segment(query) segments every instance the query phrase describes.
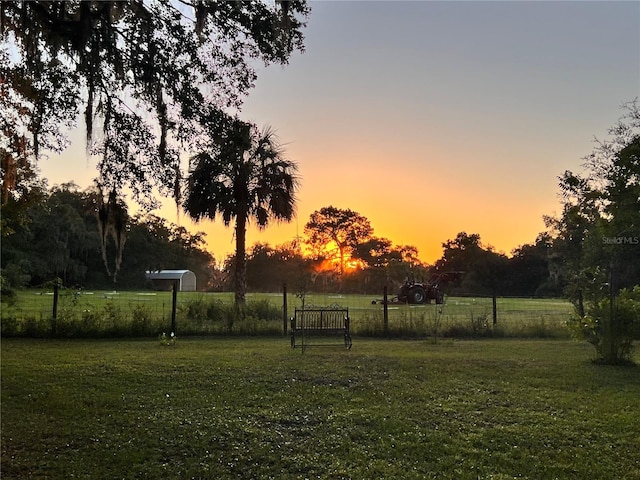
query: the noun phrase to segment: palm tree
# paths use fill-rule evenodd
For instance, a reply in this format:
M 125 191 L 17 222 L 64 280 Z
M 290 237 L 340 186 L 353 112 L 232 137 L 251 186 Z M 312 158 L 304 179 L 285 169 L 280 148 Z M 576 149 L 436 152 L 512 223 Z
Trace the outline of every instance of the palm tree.
M 246 287 L 246 227 L 254 219 L 260 228 L 266 227 L 271 220 L 289 221 L 294 217 L 298 180 L 296 163 L 284 158 L 284 152 L 274 132 L 269 126 L 260 131 L 255 125 L 234 119 L 224 133 L 212 136 L 210 148 L 190 158 L 190 168 L 183 207 L 187 214 L 196 221 L 206 218 L 214 220 L 219 214 L 227 227 L 235 219 L 236 252 L 234 281 L 235 285 L 235 304 L 238 309 L 244 308 Z

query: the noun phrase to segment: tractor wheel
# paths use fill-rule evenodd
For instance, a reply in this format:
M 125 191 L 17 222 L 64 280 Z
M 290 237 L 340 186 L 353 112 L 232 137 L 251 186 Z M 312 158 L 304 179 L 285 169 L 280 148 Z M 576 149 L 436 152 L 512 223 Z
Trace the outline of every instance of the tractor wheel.
M 424 289 L 420 287 L 415 287 L 411 289 L 408 295 L 408 299 L 409 303 L 414 304 L 423 304 L 426 298 L 426 293 Z

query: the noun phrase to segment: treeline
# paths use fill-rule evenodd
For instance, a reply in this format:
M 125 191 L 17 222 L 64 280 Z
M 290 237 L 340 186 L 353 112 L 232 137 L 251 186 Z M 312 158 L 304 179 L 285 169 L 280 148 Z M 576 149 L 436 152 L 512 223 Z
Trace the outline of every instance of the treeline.
M 205 235 L 200 232 L 194 234 L 155 215 L 138 215 L 126 218 L 126 232 L 121 264 L 114 279 L 113 267 L 118 256 L 113 240 L 107 241 L 104 253 L 98 219 L 99 193 L 96 189 L 81 190 L 73 182 L 48 189 L 42 182 L 34 182 L 17 195 L 10 197 L 2 207 L 2 279 L 4 288 L 43 287 L 58 279 L 67 287 L 94 289 L 141 289 L 150 287 L 144 271 L 164 269 L 188 269 L 195 272 L 199 290 L 228 291 L 233 289 L 232 275 L 235 258 L 231 256 L 219 262 L 205 249 Z M 527 296 L 561 295 L 563 286 L 553 281 L 549 273 L 549 238 L 542 237 L 534 244 L 520 247 L 508 258 L 483 245 L 479 235 L 463 233 L 443 244 L 443 257 L 431 266 L 419 262 L 417 248 L 409 246 L 394 246 L 388 239 L 373 237 L 373 228 L 368 227 L 364 234 L 354 236 L 342 245 L 342 261 L 336 251 L 313 243 L 311 229 L 306 230 L 307 236 L 282 245 L 254 244 L 247 253 L 247 291 L 278 292 L 286 282 L 291 293 L 320 292 L 360 293 L 380 295 L 386 285 L 391 295 L 406 278 L 426 282 L 435 272 L 464 271 L 461 282 L 447 287 L 452 294 L 490 294 L 497 287 L 500 295 Z M 369 225 L 366 218 L 354 212 L 332 208 L 339 213 L 350 215 Z M 323 230 L 315 217 L 313 228 Z M 347 220 L 341 225 L 348 229 L 352 224 Z M 344 262 L 352 266 L 344 271 Z
M 303 237 L 283 245 L 255 244 L 246 252 L 247 291 L 276 292 L 286 283 L 291 293 L 330 292 L 380 294 L 387 285 L 391 295 L 404 280 L 427 281 L 435 275 L 450 272 L 461 272 L 456 283 L 444 286 L 448 294 L 516 296 L 567 296 L 575 305 L 581 319 L 600 302 L 640 283 L 640 110 L 637 101 L 627 105 L 627 114 L 612 131 L 613 140 L 600 143 L 585 163 L 587 173 L 581 176 L 568 171 L 559 178 L 563 209 L 561 216 L 545 218 L 549 231 L 540 233 L 533 243 L 519 246 L 507 256 L 484 244 L 479 234 L 462 232 L 443 243 L 443 256 L 432 265 L 422 264 L 416 247 L 394 245 L 389 239 L 377 237 L 368 219 L 359 213 L 330 206 L 314 212 L 305 226 Z M 192 234 L 182 227 L 150 214 L 130 217 L 125 212 L 113 221 L 124 222 L 122 238 L 106 236 L 110 222 L 99 221 L 105 201 L 98 188 L 81 191 L 73 183 L 50 188 L 31 171 L 11 194 L 3 194 L 1 259 L 3 288 L 38 287 L 59 279 L 68 287 L 129 289 L 148 287 L 144 271 L 163 269 L 189 269 L 196 273 L 199 290 L 233 291 L 234 255 L 218 262 L 205 248 L 204 233 Z
M 462 272 L 457 282 L 444 285 L 444 289 L 448 294 L 463 295 L 492 295 L 495 289 L 499 296 L 562 296 L 564 285 L 556 281 L 550 273 L 549 266 L 550 239 L 545 236 L 539 237 L 535 244 L 522 245 L 509 257 L 483 245 L 479 235 L 460 232 L 456 238 L 443 243 L 443 256 L 433 265 L 425 265 L 413 257 L 403 258 L 401 249 L 391 249 L 386 256 L 366 260 L 355 251 L 351 257 L 359 266 L 345 273 L 340 273 L 338 263 L 332 265 L 325 256 L 304 256 L 300 253 L 302 245 L 295 242 L 275 247 L 265 244 L 255 244 L 247 254 L 247 278 L 249 291 L 279 291 L 285 281 L 292 293 L 317 292 L 333 292 L 381 295 L 384 287 L 388 287 L 390 296 L 395 294 L 396 288 L 406 280 L 428 281 L 438 273 L 451 272 Z M 233 257 L 229 257 L 225 264 L 225 270 L 229 270 Z
M 117 255 L 113 241 L 106 242 L 106 249 L 103 256 L 102 241 L 98 220 L 99 192 L 91 188 L 81 192 L 76 184 L 65 184 L 48 189 L 41 183 L 21 189 L 20 195 L 9 197 L 2 207 L 2 240 L 1 251 L 3 288 L 42 287 L 58 279 L 66 286 L 74 288 L 111 289 L 146 288 L 148 284 L 145 275 L 146 270 L 171 269 L 188 269 L 194 271 L 202 289 L 211 288 L 216 282 L 215 258 L 204 249 L 204 233 L 191 234 L 185 229 L 154 215 L 139 215 L 126 219 L 126 232 L 120 267 L 115 278 L 113 273 Z

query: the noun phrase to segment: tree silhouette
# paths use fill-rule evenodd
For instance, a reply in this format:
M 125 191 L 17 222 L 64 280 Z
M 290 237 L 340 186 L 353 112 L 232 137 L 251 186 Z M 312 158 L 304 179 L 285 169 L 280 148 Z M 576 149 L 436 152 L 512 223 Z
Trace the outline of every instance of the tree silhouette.
M 180 149 L 199 140 L 201 117 L 225 118 L 229 108 L 238 108 L 256 79 L 256 65 L 261 62 L 286 64 L 293 50 L 303 50 L 303 30 L 309 10 L 304 0 L 283 1 L 222 2 L 210 0 L 147 0 L 143 1 L 0 1 L 0 133 L 10 140 L 1 144 L 0 153 L 18 159 L 27 151 L 30 161 L 34 161 L 42 149 L 61 151 L 67 145 L 63 129 L 74 127 L 80 113 L 84 118 L 88 140 L 97 141 L 91 147 L 93 153 L 101 157 L 100 179 L 107 189 L 128 184 L 139 198 L 153 200 L 153 186 L 163 187 L 163 193 L 178 195 L 180 179 Z M 94 127 L 101 130 L 99 138 L 93 135 Z
M 617 311 L 618 296 L 621 290 L 635 287 L 640 281 L 640 266 L 636 260 L 640 243 L 640 104 L 637 99 L 623 105 L 626 114 L 609 130 L 610 138 L 596 143 L 593 153 L 585 158 L 585 173 L 579 175 L 567 170 L 560 178 L 559 186 L 562 194 L 563 208 L 560 218 L 546 217 L 546 224 L 552 229 L 554 258 L 551 263 L 565 279 L 565 292 L 577 306 L 577 314 L 572 323 L 576 331 L 594 344 L 602 362 L 609 363 L 624 363 L 631 358 L 633 322 Z
M 354 252 L 359 244 L 371 238 L 373 230 L 368 219 L 360 214 L 349 209 L 341 209 L 329 206 L 313 212 L 304 229 L 305 233 L 308 237 L 308 243 L 314 248 L 320 250 L 325 247 L 333 241 L 338 249 L 340 268 L 340 273 L 344 274 L 345 260 L 346 253 Z
M 187 182 L 187 189 L 183 205 L 189 216 L 197 221 L 206 218 L 214 220 L 219 214 L 227 227 L 234 219 L 236 244 L 235 261 L 235 302 L 238 309 L 245 305 L 246 281 L 246 230 L 249 222 L 254 219 L 259 227 L 266 227 L 271 220 L 289 221 L 294 217 L 295 195 L 298 186 L 297 165 L 284 157 L 284 152 L 271 128 L 267 127 L 261 131 L 254 125 L 236 119 L 222 133 L 214 129 L 211 133 L 211 143 L 208 149 L 191 158 L 191 167 Z

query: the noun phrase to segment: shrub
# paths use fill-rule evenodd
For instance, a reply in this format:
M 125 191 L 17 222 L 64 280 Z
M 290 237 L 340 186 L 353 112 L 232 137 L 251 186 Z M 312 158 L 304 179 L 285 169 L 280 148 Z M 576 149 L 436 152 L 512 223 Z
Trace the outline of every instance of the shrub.
M 203 297 L 187 301 L 180 307 L 186 323 L 181 326 L 180 330 L 183 334 L 207 334 L 224 332 L 238 334 L 246 334 L 251 335 L 269 333 L 278 333 L 281 329 L 282 311 L 280 307 L 271 304 L 268 299 L 249 301 L 242 312 L 238 312 L 233 304 L 224 302 L 217 299 L 206 301 Z
M 100 316 L 95 309 L 86 309 L 82 311 L 82 324 L 80 328 L 83 336 L 89 337 L 98 336 L 100 332 Z
M 125 337 L 128 333 L 128 325 L 123 315 L 121 307 L 110 301 L 104 305 L 103 311 L 104 333 L 108 336 L 114 336 Z
M 3 275 L 0 275 L 0 299 L 1 303 L 6 303 L 9 307 L 15 305 L 16 301 L 16 294 L 15 292 Z
M 150 308 L 145 305 L 134 305 L 131 311 L 132 320 L 131 321 L 131 334 L 134 336 L 144 336 L 151 333 L 153 320 L 153 316 Z
M 473 312 L 470 315 L 470 324 L 473 337 L 482 336 L 488 336 L 491 330 L 489 325 L 488 316 L 486 309 L 483 313 L 479 315 L 474 315 Z
M 245 311 L 247 317 L 254 317 L 257 319 L 267 321 L 275 320 L 277 321 L 282 319 L 282 308 L 274 305 L 267 299 L 262 299 L 248 302 Z
M 593 345 L 598 356 L 596 361 L 608 364 L 623 364 L 631 362 L 633 347 L 633 341 L 640 327 L 640 286 L 636 286 L 633 290 L 623 289 L 611 304 L 610 299 L 605 299 L 588 306 L 586 315 L 582 317 L 575 313 L 568 322 L 568 326 L 576 338 L 587 341 Z
M 188 300 L 185 304 L 181 306 L 181 310 L 186 316 L 187 319 L 192 320 L 198 322 L 207 319 L 207 318 L 212 319 L 209 310 L 210 304 L 207 304 L 202 296 L 196 299 L 192 299 Z
M 43 321 L 42 318 L 38 319 L 33 316 L 28 316 L 23 320 L 22 329 L 22 334 L 27 337 L 38 338 L 42 338 L 48 336 L 50 331 L 50 326 L 48 321 Z
M 159 337 L 159 339 L 160 345 L 165 346 L 173 346 L 177 343 L 177 338 L 174 333 L 175 332 L 171 332 L 168 336 L 164 331 Z
M 206 305 L 206 318 L 209 320 L 219 320 L 224 318 L 226 309 L 223 303 L 219 301 L 213 301 Z
M 19 324 L 18 320 L 14 317 L 3 318 L 0 324 L 0 333 L 2 337 L 10 337 L 17 336 L 19 332 Z

